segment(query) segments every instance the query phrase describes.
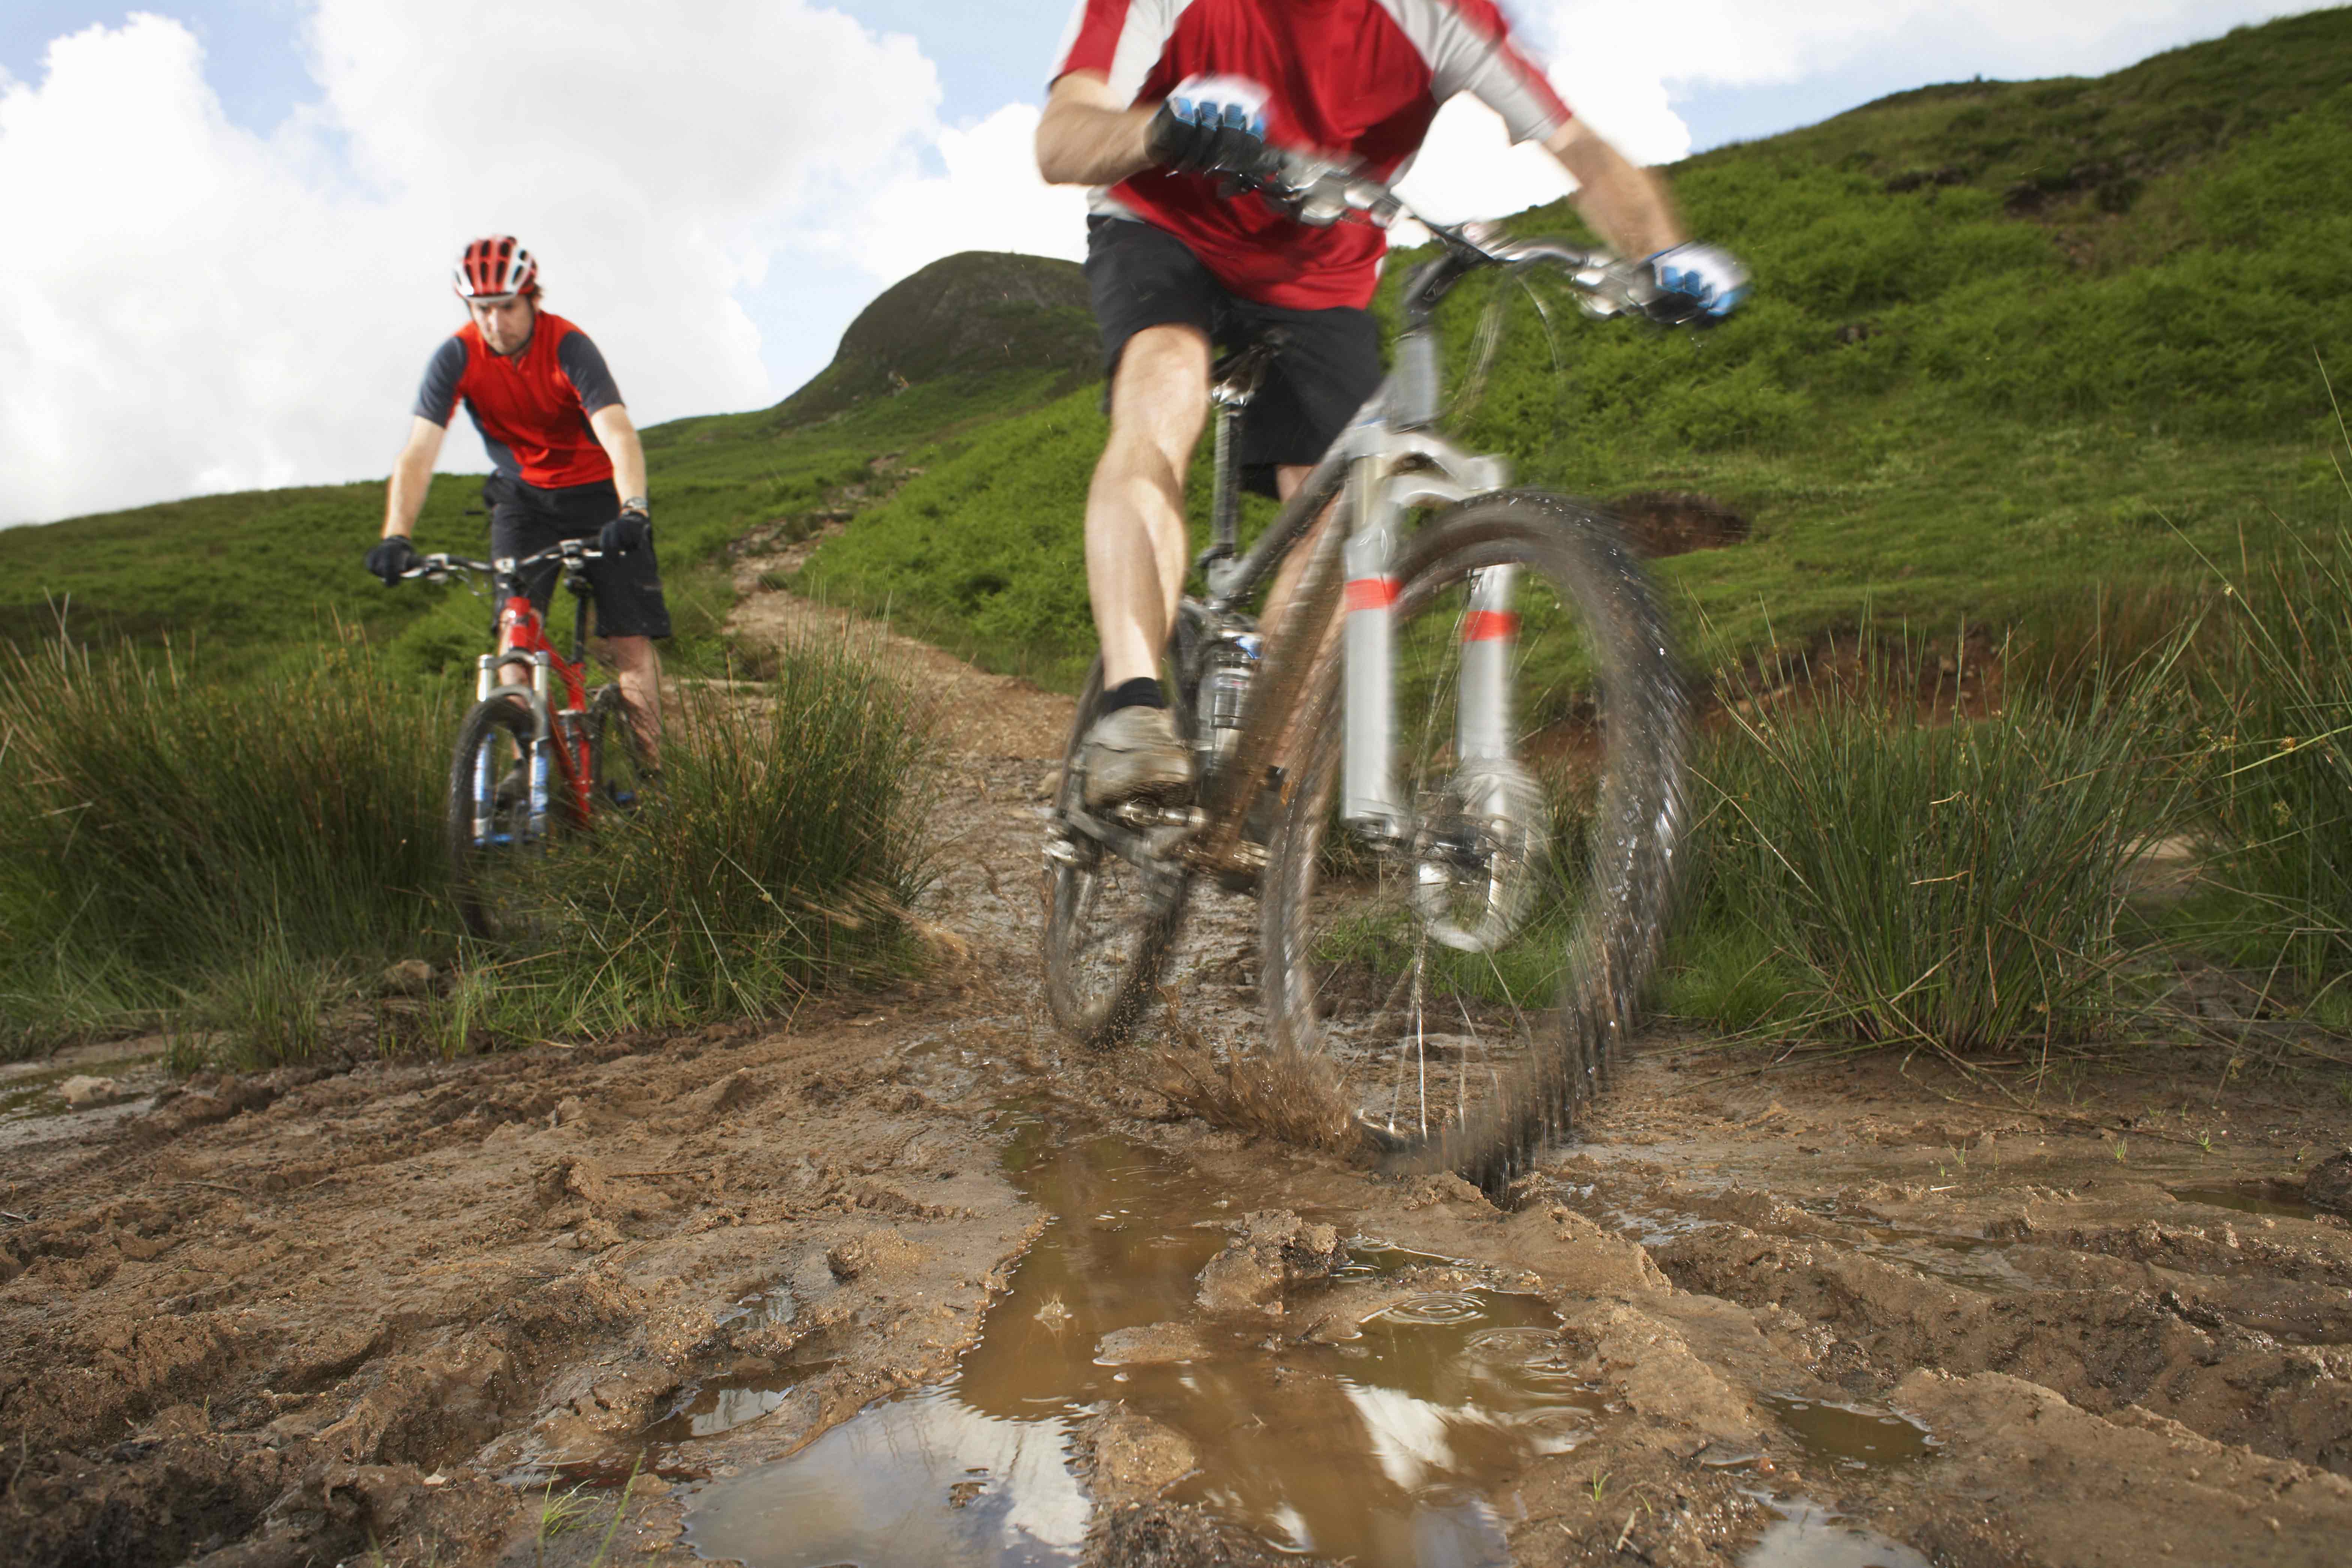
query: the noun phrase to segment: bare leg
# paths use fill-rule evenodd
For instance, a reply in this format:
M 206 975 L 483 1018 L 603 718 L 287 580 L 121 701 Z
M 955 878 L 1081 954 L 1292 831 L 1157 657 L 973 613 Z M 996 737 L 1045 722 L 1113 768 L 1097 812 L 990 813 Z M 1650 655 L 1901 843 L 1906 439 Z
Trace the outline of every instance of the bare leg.
M 1086 552 L 1090 598 L 1104 659 L 1106 689 L 1139 678 L 1156 677 L 1188 567 L 1189 540 L 1183 512 L 1183 480 L 1205 418 L 1211 348 L 1204 335 L 1192 327 L 1169 325 L 1147 329 L 1128 341 L 1113 381 L 1110 435 L 1090 485 L 1086 519 Z
M 659 684 L 660 664 L 658 651 L 651 638 L 640 636 L 614 636 L 604 639 L 615 668 L 617 684 L 625 701 L 648 769 L 659 767 L 662 724 Z

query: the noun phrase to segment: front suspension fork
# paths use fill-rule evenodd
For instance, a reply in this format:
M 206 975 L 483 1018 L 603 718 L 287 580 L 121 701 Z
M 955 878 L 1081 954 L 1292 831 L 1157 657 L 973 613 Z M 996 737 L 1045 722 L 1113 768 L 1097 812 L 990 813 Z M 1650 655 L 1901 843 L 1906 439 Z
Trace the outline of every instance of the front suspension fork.
M 1377 525 L 1352 536 L 1346 546 L 1345 717 L 1342 786 L 1342 817 L 1352 832 L 1370 842 L 1394 846 L 1412 830 L 1411 810 L 1397 786 L 1394 760 L 1394 621 L 1399 585 L 1393 573 L 1393 529 Z M 1454 758 L 1456 770 L 1511 760 L 1511 672 L 1517 626 L 1515 601 L 1516 567 L 1505 564 L 1480 569 L 1471 576 L 1468 605 L 1461 626 Z

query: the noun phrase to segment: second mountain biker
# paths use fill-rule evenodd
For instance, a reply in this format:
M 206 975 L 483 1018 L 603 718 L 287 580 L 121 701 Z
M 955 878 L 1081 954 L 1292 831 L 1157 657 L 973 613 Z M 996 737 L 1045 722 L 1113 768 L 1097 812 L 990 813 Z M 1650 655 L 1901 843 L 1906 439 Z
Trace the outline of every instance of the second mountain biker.
M 1539 140 L 1577 184 L 1576 206 L 1621 257 L 1644 258 L 1676 310 L 1727 315 L 1746 292 L 1746 271 L 1722 249 L 1689 242 L 1664 186 L 1577 121 L 1514 40 L 1493 0 L 1081 0 L 1036 137 L 1039 169 L 1048 183 L 1092 185 L 1087 276 L 1103 341 L 1111 433 L 1089 489 L 1085 540 L 1090 595 L 1103 660 L 1104 711 L 1088 736 L 1086 797 L 1091 806 L 1126 798 L 1182 799 L 1192 789 L 1191 755 L 1166 712 L 1158 671 L 1189 561 L 1182 482 L 1204 420 L 1213 348 L 1281 329 L 1284 347 L 1242 430 L 1241 458 L 1255 487 L 1287 497 L 1382 379 L 1379 329 L 1369 312 L 1386 242 L 1381 230 L 1360 223 L 1307 227 L 1249 194 L 1227 198 L 1219 176 L 1255 171 L 1268 144 L 1359 159 L 1366 174 L 1388 181 L 1416 153 L 1441 103 L 1469 89 L 1503 117 L 1515 141 Z
M 471 241 L 457 261 L 454 284 L 470 319 L 439 348 L 428 366 L 414 412 L 411 434 L 394 468 L 382 541 L 368 552 L 367 568 L 391 584 L 419 559 L 410 540 L 449 420 L 464 401 L 495 465 L 482 493 L 491 510 L 491 556 L 519 560 L 566 539 L 595 537 L 605 554 L 587 568 L 595 591 L 597 633 L 606 640 L 649 765 L 659 756 L 659 659 L 651 639 L 669 637 L 671 626 L 653 548 L 642 445 L 604 360 L 584 331 L 541 307 L 537 263 L 510 235 Z M 543 613 L 557 574 L 551 562 L 528 584 L 529 595 Z M 504 679 L 522 684 L 529 677 L 510 665 Z

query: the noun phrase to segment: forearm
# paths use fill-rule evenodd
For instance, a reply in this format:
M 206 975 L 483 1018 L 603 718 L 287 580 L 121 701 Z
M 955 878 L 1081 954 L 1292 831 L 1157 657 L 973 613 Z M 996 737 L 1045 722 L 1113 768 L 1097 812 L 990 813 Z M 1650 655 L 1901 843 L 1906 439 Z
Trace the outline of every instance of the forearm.
M 613 465 L 615 489 L 624 501 L 648 497 L 646 467 L 641 439 L 624 408 L 616 405 L 599 411 L 591 425 Z
M 383 536 L 412 535 L 432 478 L 432 459 L 404 451 L 395 461 L 389 482 Z
M 1685 242 L 1688 237 L 1664 184 L 1651 172 L 1632 163 L 1603 140 L 1583 129 L 1581 121 L 1572 121 L 1545 144 L 1579 186 L 1571 200 L 1586 221 L 1620 257 L 1637 260 Z
M 1041 176 L 1051 184 L 1108 185 L 1152 166 L 1147 152 L 1147 130 L 1155 109 L 1110 109 L 1070 100 L 1050 103 L 1039 124 L 1034 145 Z

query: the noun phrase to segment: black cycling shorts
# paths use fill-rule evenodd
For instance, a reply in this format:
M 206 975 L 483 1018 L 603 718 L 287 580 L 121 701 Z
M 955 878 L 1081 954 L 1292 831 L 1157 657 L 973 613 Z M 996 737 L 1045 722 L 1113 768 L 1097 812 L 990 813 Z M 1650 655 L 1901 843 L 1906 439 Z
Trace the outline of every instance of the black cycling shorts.
M 1378 388 L 1384 375 L 1380 327 L 1369 311 L 1345 307 L 1305 310 L 1257 303 L 1231 294 L 1178 237 L 1144 222 L 1096 216 L 1088 218 L 1088 253 L 1085 271 L 1102 340 L 1106 376 L 1114 376 L 1128 340 L 1147 328 L 1175 323 L 1197 327 L 1220 351 L 1245 347 L 1269 328 L 1280 327 L 1286 337 L 1256 395 L 1244 415 L 1236 449 L 1245 485 L 1262 494 L 1274 495 L 1276 468 L 1316 464 Z
M 520 559 L 565 540 L 593 538 L 618 514 L 620 498 L 612 481 L 548 489 L 495 472 L 484 482 L 483 498 L 489 510 L 492 559 Z M 587 574 L 594 591 L 595 635 L 667 637 L 671 627 L 655 552 L 649 542 L 646 547 L 587 563 Z M 529 574 L 527 589 L 533 603 L 544 614 L 560 568 L 552 561 Z

